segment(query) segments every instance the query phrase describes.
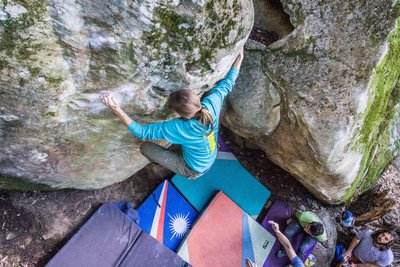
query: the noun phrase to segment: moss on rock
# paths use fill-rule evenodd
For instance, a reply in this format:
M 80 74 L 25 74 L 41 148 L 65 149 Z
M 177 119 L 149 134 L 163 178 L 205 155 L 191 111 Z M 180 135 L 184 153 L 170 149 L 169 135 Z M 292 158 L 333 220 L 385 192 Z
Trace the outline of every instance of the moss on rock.
M 193 66 L 193 69 L 202 69 L 201 75 L 204 75 L 210 68 L 208 62 L 212 61 L 215 51 L 222 48 L 227 48 L 234 45 L 238 39 L 243 38 L 244 30 L 242 25 L 237 26 L 241 22 L 237 20 L 240 16 L 241 7 L 238 0 L 232 1 L 232 7 L 229 8 L 226 1 L 208 1 L 203 10 L 205 18 L 203 23 L 196 24 L 192 23 L 198 19 L 192 16 L 178 14 L 173 8 L 163 7 L 158 7 L 154 9 L 153 25 L 150 31 L 143 34 L 143 39 L 146 44 L 163 52 L 162 54 L 157 54 L 157 59 L 170 61 L 171 52 L 186 52 L 188 56 L 188 66 Z M 228 40 L 228 37 L 234 28 L 238 28 L 235 40 Z M 194 51 L 198 51 L 199 57 L 194 57 Z M 162 49 L 162 44 L 167 45 L 167 49 Z
M 39 75 L 41 70 L 40 68 L 36 67 L 28 67 L 28 69 L 32 77 L 35 77 Z
M 47 12 L 47 2 L 42 0 L 16 0 L 17 3 L 23 6 L 27 9 L 27 17 L 25 17 L 25 21 L 26 19 L 30 24 L 34 24 L 35 22 L 42 21 L 44 18 Z
M 396 106 L 400 101 L 400 17 L 395 28 L 388 38 L 388 51 L 378 66 L 374 70 L 369 85 L 369 101 L 360 130 L 356 135 L 356 141 L 355 148 L 363 151 L 363 159 L 357 176 L 355 180 L 347 191 L 343 198 L 344 202 L 349 202 L 357 191 L 364 191 L 376 182 L 381 174 L 394 157 L 394 147 L 391 143 L 391 138 L 392 134 L 390 129 L 396 114 Z
M 44 77 L 46 81 L 52 85 L 58 85 L 64 81 L 65 79 L 63 77 L 59 76 L 49 76 L 45 75 Z
M 8 66 L 8 62 L 6 60 L 2 59 L 0 59 L 0 70 L 2 70 L 2 69 L 7 67 Z
M 300 2 L 296 3 L 292 3 L 294 2 L 290 0 L 283 0 L 281 1 L 284 7 L 286 13 L 287 11 L 290 16 L 290 21 L 291 23 L 294 27 L 295 28 L 299 27 L 303 22 L 305 18 L 305 16 L 303 12 L 302 11 L 302 3 Z M 290 6 L 290 8 L 288 8 L 286 7 Z
M 3 29 L 3 35 L 1 39 L 0 40 L 0 50 L 4 51 L 8 56 L 12 56 L 12 54 L 16 47 L 16 40 L 20 38 L 19 33 L 18 35 L 19 30 L 27 28 L 26 21 L 22 21 L 11 19 L 13 18 L 9 18 L 4 21 L 0 21 L 0 25 Z
M 57 188 L 53 188 L 48 185 L 39 183 L 28 182 L 21 179 L 17 177 L 13 177 L 2 175 L 0 173 L 0 188 L 3 190 L 10 190 L 31 191 L 49 191 L 54 190 Z
M 32 45 L 28 45 L 28 40 L 24 39 L 20 34 L 25 31 L 30 27 L 36 23 L 43 20 L 47 11 L 47 5 L 45 1 L 38 0 L 34 1 L 28 0 L 18 0 L 17 3 L 26 8 L 27 12 L 23 14 L 18 18 L 16 19 L 9 17 L 5 21 L 0 21 L 0 25 L 3 29 L 3 35 L 0 41 L 0 50 L 4 51 L 8 56 L 13 56 L 13 52 L 17 49 L 17 54 L 23 59 L 27 59 L 32 54 L 39 48 L 37 44 Z M 21 44 L 18 42 L 21 41 Z

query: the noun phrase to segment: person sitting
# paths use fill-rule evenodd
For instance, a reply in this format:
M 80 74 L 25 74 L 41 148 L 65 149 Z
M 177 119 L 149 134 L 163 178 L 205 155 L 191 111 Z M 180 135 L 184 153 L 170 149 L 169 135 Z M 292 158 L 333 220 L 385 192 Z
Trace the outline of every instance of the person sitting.
M 274 231 L 275 232 L 278 239 L 281 244 L 286 252 L 290 260 L 293 267 L 304 267 L 303 263 L 297 255 L 291 244 L 291 243 L 285 235 L 280 231 L 279 226 L 276 222 L 272 221 L 268 221 L 268 222 L 271 226 L 271 227 Z M 259 267 L 249 259 L 247 257 L 246 261 L 246 265 L 249 267 Z
M 384 229 L 373 232 L 372 230 L 365 230 L 358 233 L 353 239 L 348 249 L 343 253 L 343 257 L 344 261 L 348 262 L 350 267 L 384 267 L 390 265 L 393 261 L 393 254 L 390 248 L 395 243 L 398 238 L 396 232 L 388 229 Z
M 313 212 L 306 211 L 304 212 L 297 212 L 295 217 L 287 226 L 284 231 L 285 236 L 292 242 L 295 236 L 302 231 L 306 232 L 305 233 L 299 246 L 297 253 L 302 261 L 305 257 L 306 252 L 316 241 L 323 242 L 327 240 L 325 228 L 321 219 Z M 277 254 L 278 257 L 288 256 L 286 252 L 280 249 Z

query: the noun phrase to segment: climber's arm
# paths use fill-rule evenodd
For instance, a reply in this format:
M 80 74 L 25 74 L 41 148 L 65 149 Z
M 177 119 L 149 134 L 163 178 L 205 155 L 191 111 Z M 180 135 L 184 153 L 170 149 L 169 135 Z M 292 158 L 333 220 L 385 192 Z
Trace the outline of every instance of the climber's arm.
M 103 104 L 104 104 L 112 110 L 120 119 L 126 126 L 128 126 L 132 123 L 132 119 L 122 110 L 119 103 L 107 92 L 106 93 L 102 93 L 100 97 Z

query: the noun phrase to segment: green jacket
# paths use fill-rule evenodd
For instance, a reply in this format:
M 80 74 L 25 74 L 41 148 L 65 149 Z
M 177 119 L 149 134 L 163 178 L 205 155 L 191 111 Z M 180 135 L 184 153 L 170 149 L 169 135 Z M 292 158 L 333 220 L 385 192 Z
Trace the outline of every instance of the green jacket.
M 318 222 L 324 225 L 324 231 L 321 235 L 317 236 L 313 236 L 320 242 L 323 242 L 327 240 L 327 236 L 325 226 L 320 218 L 314 213 L 309 211 L 304 211 L 306 212 L 298 212 L 296 213 L 296 217 L 298 220 L 301 226 L 304 227 L 309 224 L 313 222 Z

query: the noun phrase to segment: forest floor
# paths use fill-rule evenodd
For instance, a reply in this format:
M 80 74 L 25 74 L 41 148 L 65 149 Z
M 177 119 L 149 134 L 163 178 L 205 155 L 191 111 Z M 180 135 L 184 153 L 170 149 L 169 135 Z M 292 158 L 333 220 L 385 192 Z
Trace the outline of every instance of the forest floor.
M 44 266 L 68 240 L 86 221 L 103 202 L 132 201 L 136 207 L 165 179 L 171 178 L 173 173 L 155 164 L 148 164 L 147 166 L 126 180 L 102 189 L 88 191 L 71 189 L 45 192 L 0 191 L 0 266 Z M 316 199 L 308 192 L 306 188 L 287 172 L 270 161 L 262 150 L 247 148 L 244 141 L 223 128 L 220 133 L 223 139 L 231 148 L 233 152 L 245 168 L 270 190 L 272 199 L 279 199 L 285 202 L 293 209 L 310 210 L 328 210 L 333 218 L 339 216 L 345 207 L 341 206 L 329 206 Z M 391 166 L 383 176 L 380 183 L 385 187 L 390 187 L 396 192 L 391 192 L 398 200 L 400 195 L 399 172 L 396 167 Z M 339 236 L 339 240 L 346 240 L 343 236 Z M 390 216 L 395 217 L 399 215 L 398 209 L 396 214 Z M 378 225 L 385 223 L 382 218 Z

